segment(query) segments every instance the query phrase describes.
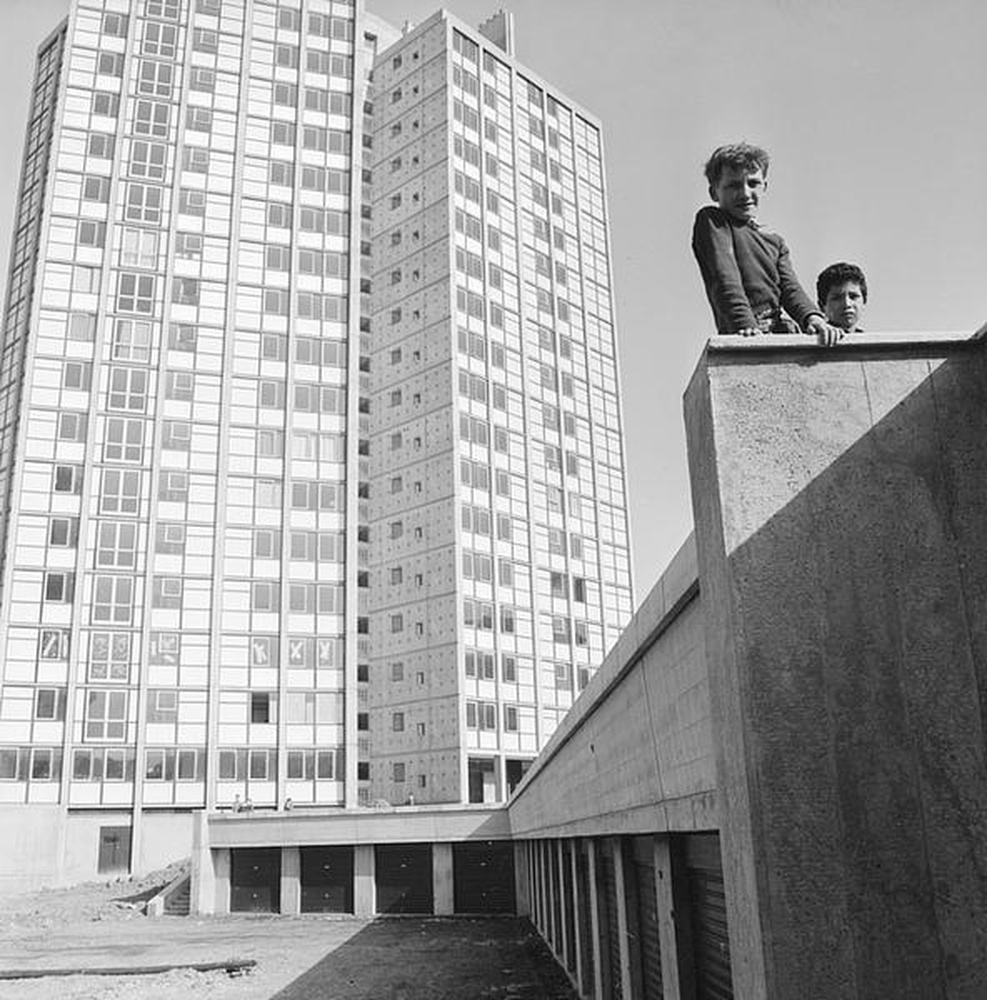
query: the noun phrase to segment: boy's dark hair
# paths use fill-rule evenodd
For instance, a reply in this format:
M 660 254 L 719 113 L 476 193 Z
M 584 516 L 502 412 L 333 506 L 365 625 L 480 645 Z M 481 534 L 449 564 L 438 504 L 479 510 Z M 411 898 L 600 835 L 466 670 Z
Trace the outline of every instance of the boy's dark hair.
M 744 142 L 721 146 L 714 150 L 704 168 L 705 177 L 711 187 L 718 183 L 725 168 L 743 169 L 752 171 L 760 169 L 766 178 L 770 161 L 769 155 L 765 149 Z
M 829 291 L 835 286 L 849 281 L 859 284 L 864 303 L 867 302 L 868 292 L 866 278 L 861 268 L 854 264 L 843 262 L 837 262 L 825 268 L 818 276 L 816 285 L 817 301 L 820 307 L 824 307 Z

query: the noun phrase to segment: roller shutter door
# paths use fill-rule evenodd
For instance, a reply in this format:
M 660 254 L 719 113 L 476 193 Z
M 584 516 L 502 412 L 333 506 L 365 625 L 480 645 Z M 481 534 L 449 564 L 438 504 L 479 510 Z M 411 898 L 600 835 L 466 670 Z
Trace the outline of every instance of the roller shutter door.
M 603 926 L 601 930 L 603 939 L 601 943 L 602 959 L 604 966 L 604 982 L 609 984 L 608 1000 L 622 1000 L 623 996 L 620 955 L 620 938 L 615 863 L 609 848 L 605 845 L 598 844 L 597 856 L 600 873 L 600 894 Z
M 231 912 L 256 912 L 275 913 L 280 911 L 280 882 L 281 852 L 279 848 L 241 848 L 231 850 Z
M 718 834 L 690 834 L 685 837 L 687 878 L 689 891 L 696 979 L 696 1000 L 733 1000 L 724 882 Z
M 301 861 L 301 912 L 320 912 L 353 913 L 353 884 L 354 852 L 352 846 L 336 846 L 332 847 L 302 847 L 300 851 Z
M 639 938 L 639 949 L 643 995 L 648 1000 L 663 1000 L 663 991 L 656 886 L 652 837 L 639 837 L 634 839 L 633 869 L 636 880 L 637 925 Z
M 431 914 L 433 910 L 432 854 L 430 844 L 390 844 L 375 846 L 375 876 L 377 896 L 377 913 L 420 913 Z
M 453 845 L 454 903 L 455 912 L 465 914 L 498 913 L 515 913 L 514 851 L 511 843 L 502 841 L 486 841 L 482 842 L 464 842 Z

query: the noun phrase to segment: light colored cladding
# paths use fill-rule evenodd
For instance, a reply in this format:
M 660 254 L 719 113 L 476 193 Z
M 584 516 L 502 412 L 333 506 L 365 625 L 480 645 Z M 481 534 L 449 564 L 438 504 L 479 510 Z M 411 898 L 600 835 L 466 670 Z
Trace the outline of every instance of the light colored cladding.
M 113 371 L 131 379 L 140 364 L 168 372 L 156 397 L 153 381 L 139 401 L 132 391 L 118 405 L 142 416 L 114 416 L 111 395 L 106 417 L 93 408 L 88 423 L 93 438 L 142 430 L 141 419 L 158 421 L 166 448 L 138 467 L 109 465 L 148 445 L 123 439 L 117 456 L 104 448 L 91 457 L 66 438 L 66 421 L 45 431 L 51 473 L 44 473 L 44 451 L 32 455 L 24 477 L 30 498 L 23 509 L 87 519 L 75 584 L 87 620 L 70 632 L 72 604 L 43 605 L 51 626 L 39 633 L 9 631 L 8 642 L 24 672 L 40 647 L 39 682 L 79 685 L 68 714 L 76 719 L 75 742 L 94 719 L 88 690 L 98 683 L 131 681 L 111 693 L 129 692 L 125 714 L 144 731 L 139 744 L 205 743 L 202 722 L 182 721 L 167 726 L 136 717 L 145 684 L 192 695 L 219 683 L 245 696 L 259 688 L 276 711 L 278 681 L 269 663 L 283 660 L 293 692 L 341 689 L 339 667 L 328 669 L 315 649 L 315 632 L 340 632 L 340 620 L 327 614 L 279 616 L 258 603 L 261 590 L 276 574 L 277 560 L 257 558 L 257 530 L 232 543 L 213 573 L 211 525 L 217 498 L 220 387 L 258 385 L 250 379 L 284 379 L 286 353 L 272 331 L 287 321 L 266 312 L 261 290 L 242 285 L 236 290 L 236 332 L 221 283 L 228 273 L 230 235 L 265 240 L 266 211 L 255 224 L 239 211 L 254 198 L 291 199 L 292 188 L 267 184 L 268 133 L 234 158 L 235 134 L 247 126 L 237 107 L 244 4 L 225 2 L 221 18 L 208 16 L 208 5 L 189 14 L 196 28 L 166 24 L 171 9 L 186 10 L 169 2 L 121 12 L 132 14 L 130 39 L 106 35 L 112 27 L 128 29 L 127 18 L 110 23 L 96 5 L 78 4 L 61 129 L 49 237 L 40 259 L 50 293 L 38 318 L 38 349 L 55 375 L 64 355 L 88 366 L 94 338 L 103 338 L 113 353 Z M 284 506 L 257 507 L 270 499 L 262 488 L 280 474 L 286 436 L 255 402 L 231 411 L 222 424 L 241 445 L 228 464 L 238 475 L 220 498 L 234 523 L 267 525 L 268 544 L 289 543 L 289 525 L 320 543 L 326 528 L 343 526 L 338 514 L 318 511 L 322 498 L 312 493 L 317 480 L 342 478 L 343 467 L 334 461 L 292 461 L 291 472 L 314 502 L 286 490 Z M 264 87 L 257 75 L 284 80 L 286 73 L 272 66 L 300 37 L 284 35 L 270 12 L 258 4 L 249 80 Z M 294 585 L 286 586 L 283 611 L 332 597 L 340 562 L 325 562 L 334 571 L 314 582 L 315 560 L 284 564 Z M 209 665 L 209 609 L 212 599 L 223 602 L 224 639 L 242 640 L 221 679 Z M 108 393 L 109 365 L 96 362 L 90 387 L 32 404 L 34 428 L 46 403 L 69 412 L 89 408 L 89 397 Z M 136 513 L 139 524 L 169 528 L 167 542 L 141 529 L 137 553 L 96 543 L 95 528 L 127 524 Z M 316 303 L 325 310 L 347 285 L 328 275 L 299 281 L 298 309 Z M 45 539 L 25 521 L 26 538 L 40 536 L 16 556 L 34 590 L 57 583 L 38 576 Z M 320 138 L 334 139 L 318 118 L 305 111 L 301 163 L 316 164 Z M 149 747 L 146 801 L 166 805 L 162 784 L 151 784 L 151 760 L 165 768 L 164 751 Z M 240 270 L 239 279 L 281 287 L 262 252 L 253 271 Z M 301 201 L 338 210 L 347 204 L 338 188 L 319 197 L 307 190 Z M 201 804 L 201 783 L 173 784 L 176 804 Z M 139 314 L 92 328 L 78 322 L 99 310 Z M 102 298 L 81 284 L 104 260 L 107 277 Z M 341 386 L 340 368 L 316 370 L 301 378 Z M 268 642 L 283 620 L 293 634 L 279 654 Z M 73 784 L 77 801 L 100 802 L 96 784 Z M 234 161 L 252 177 L 234 203 Z M 321 247 L 346 247 L 338 237 L 317 234 L 302 238 Z M 46 563 L 54 569 L 76 565 L 60 548 Z M 300 417 L 302 434 L 319 434 L 320 417 Z M 258 106 L 254 85 L 248 114 L 271 118 L 269 83 L 268 111 Z M 252 722 L 242 728 L 271 740 L 274 727 Z M 128 781 L 104 790 L 102 801 L 120 800 Z M 350 162 L 329 151 L 321 161 L 337 171 Z M 186 152 L 181 175 L 174 157 L 180 129 Z M 41 601 L 37 593 L 31 613 L 22 601 L 23 620 L 36 622 Z M 321 324 L 300 316 L 297 326 L 319 336 Z M 68 309 L 70 330 L 85 334 L 86 340 L 65 340 L 65 313 Z M 323 727 L 310 738 L 339 742 L 339 734 Z M 113 560 L 93 576 L 89 566 L 105 553 Z M 341 417 L 321 417 L 321 427 L 346 428 Z M 313 37 L 308 40 L 316 63 L 325 62 Z M 161 226 L 162 239 L 151 241 L 148 226 Z M 236 337 L 236 353 L 226 350 L 223 337 Z M 345 130 L 348 121 L 335 116 L 327 124 Z M 344 49 L 333 21 L 334 52 Z M 172 260 L 165 238 L 170 229 L 176 253 Z M 44 768 L 29 758 L 26 765 L 40 776 Z M 187 38 L 191 59 L 179 66 Z M 59 258 L 66 261 L 61 273 L 50 263 Z M 89 107 L 113 112 L 89 117 Z M 170 332 L 158 325 L 171 314 Z M 256 40 L 267 32 L 274 46 Z
M 377 101 L 381 116 L 375 143 L 377 157 L 375 167 L 378 177 L 382 176 L 375 208 L 376 269 L 375 278 L 375 319 L 384 326 L 385 341 L 374 357 L 374 375 L 377 394 L 377 412 L 381 412 L 381 434 L 389 434 L 397 456 L 392 476 L 384 468 L 379 487 L 404 493 L 407 477 L 399 465 L 405 437 L 395 430 L 406 416 L 409 399 L 420 400 L 421 394 L 414 381 L 408 382 L 404 343 L 394 346 L 405 333 L 408 303 L 412 318 L 427 323 L 434 318 L 434 313 L 424 317 L 414 290 L 419 282 L 426 284 L 450 274 L 461 253 L 451 254 L 449 242 L 462 245 L 453 228 L 451 217 L 441 220 L 446 232 L 432 229 L 431 234 L 444 240 L 434 247 L 432 261 L 420 248 L 423 234 L 422 213 L 434 212 L 433 202 L 440 197 L 443 204 L 464 204 L 452 193 L 449 177 L 454 176 L 456 193 L 475 183 L 477 210 L 480 214 L 481 183 L 491 191 L 509 195 L 510 201 L 502 201 L 500 218 L 494 215 L 487 216 L 503 234 L 504 248 L 510 255 L 511 267 L 503 272 L 498 264 L 496 280 L 504 283 L 506 299 L 515 311 L 520 309 L 519 290 L 514 274 L 530 273 L 531 287 L 541 287 L 541 279 L 534 277 L 535 261 L 531 255 L 523 261 L 517 257 L 512 204 L 515 198 L 515 178 L 521 179 L 521 164 L 515 165 L 514 148 L 507 101 L 504 105 L 505 117 L 501 118 L 502 136 L 512 139 L 509 146 L 495 146 L 509 169 L 496 179 L 485 170 L 476 169 L 459 159 L 465 152 L 479 166 L 481 159 L 478 144 L 475 154 L 468 149 L 472 141 L 458 138 L 463 132 L 460 122 L 466 120 L 467 130 L 476 113 L 468 110 L 470 99 L 464 94 L 451 99 L 455 121 L 439 122 L 439 115 L 447 119 L 450 100 L 440 88 L 457 86 L 468 77 L 461 60 L 447 47 L 446 25 L 437 16 L 436 23 L 427 25 L 382 55 L 374 71 L 379 89 Z M 538 571 L 538 601 L 546 610 L 535 620 L 524 611 L 499 602 L 490 619 L 502 626 L 507 614 L 516 632 L 498 635 L 496 646 L 517 656 L 516 649 L 522 650 L 520 671 L 530 682 L 526 685 L 470 678 L 468 666 L 466 680 L 460 679 L 460 687 L 465 697 L 478 699 L 478 707 L 487 699 L 510 700 L 512 712 L 521 712 L 511 718 L 512 729 L 525 727 L 537 717 L 547 733 L 556 724 L 556 704 L 568 705 L 571 694 L 555 688 L 560 679 L 567 678 L 568 685 L 574 685 L 573 668 L 559 659 L 559 649 L 551 639 L 571 632 L 568 603 L 553 595 L 551 572 L 566 572 L 566 559 L 551 555 L 555 544 L 546 528 L 541 534 L 540 551 L 545 554 L 536 557 L 545 568 Z M 532 561 L 527 539 L 528 506 L 523 489 L 514 501 L 477 495 L 481 506 L 475 509 L 503 510 L 511 521 L 510 511 L 521 518 L 513 524 L 514 543 L 506 548 L 499 541 L 496 548 L 488 548 L 482 537 L 460 530 L 464 572 L 499 573 L 504 554 L 522 562 L 514 564 L 513 575 L 521 574 L 524 607 L 531 607 L 534 597 L 528 564 Z M 489 412 L 485 406 L 454 394 L 451 404 L 454 424 L 462 439 L 457 442 L 458 454 L 489 468 L 490 431 L 482 432 Z M 592 618 L 604 609 L 611 628 L 630 613 L 629 585 L 619 608 L 608 595 L 603 601 L 593 581 L 585 583 Z M 505 497 L 511 496 L 510 475 L 526 477 L 529 463 L 522 445 L 512 459 L 511 431 L 505 428 Z M 603 565 L 594 571 L 608 578 L 630 580 L 626 556 L 614 558 L 608 547 L 600 555 Z M 469 393 L 474 375 L 485 378 L 488 367 L 460 353 L 455 356 L 459 380 Z M 602 628 L 594 619 L 585 623 L 575 622 L 575 634 L 591 644 L 598 657 L 602 657 Z M 531 390 L 519 362 L 512 383 L 520 390 L 516 406 L 517 418 L 534 404 L 525 398 Z M 485 601 L 493 601 L 493 590 L 476 589 L 481 586 L 463 579 L 459 585 L 465 595 L 474 595 L 477 614 L 487 614 L 482 609 Z M 535 670 L 523 665 L 538 649 L 551 680 L 538 678 L 537 686 L 541 693 L 539 708 L 534 701 Z M 601 521 L 606 545 L 622 539 L 621 519 Z M 587 567 L 596 566 L 595 544 L 591 539 L 599 534 L 595 526 L 588 530 L 583 553 Z M 542 505 L 534 507 L 549 524 L 565 524 L 561 518 L 556 522 L 545 506 L 545 493 L 539 489 L 531 500 Z M 465 641 L 476 646 L 478 656 L 486 649 L 494 652 L 495 644 L 482 631 Z M 499 59 L 491 65 L 504 88 L 510 88 L 511 75 L 506 63 Z M 500 747 L 518 749 L 522 741 L 521 736 L 503 732 Z M 597 383 L 610 385 L 610 375 L 602 356 L 594 355 L 603 368 L 595 374 Z M 620 446 L 604 438 L 605 450 L 620 467 Z M 590 663 L 585 649 L 570 647 L 569 657 L 577 663 Z M 490 745 L 490 735 L 480 732 L 478 741 L 472 736 L 467 744 L 478 747 Z M 443 324 L 436 328 L 440 337 L 446 338 L 445 354 L 452 346 L 452 337 Z M 467 443 L 475 428 L 486 443 L 482 449 Z M 476 276 L 486 282 L 486 270 L 479 255 L 474 255 L 477 263 Z M 530 199 L 538 191 L 525 180 L 520 195 Z M 427 38 L 435 44 L 434 57 L 429 60 L 421 39 Z M 575 229 L 575 213 L 564 207 L 562 216 Z M 566 182 L 560 188 L 571 198 L 575 198 L 575 184 Z M 616 497 L 619 506 L 623 507 L 622 472 Z M 537 620 L 539 629 L 549 637 L 535 641 L 534 625 Z M 569 268 L 566 277 L 578 281 L 580 271 Z M 587 393 L 584 402 L 574 401 L 589 414 L 589 397 Z M 531 698 L 532 714 L 517 699 Z M 509 424 L 514 421 L 514 403 L 507 408 Z M 384 509 L 396 509 L 398 501 L 385 501 Z M 576 429 L 580 443 L 589 441 L 581 429 Z M 474 507 L 464 499 L 464 518 Z M 450 159 L 455 163 L 455 171 L 450 175 L 451 164 L 435 169 Z M 464 291 L 461 304 L 469 305 L 469 291 Z M 499 679 L 501 672 L 499 663 L 490 669 Z M 382 707 L 387 706 L 386 681 L 380 681 L 385 693 Z M 493 565 L 488 568 L 485 562 L 487 552 L 491 553 Z M 479 252 L 486 241 L 482 230 L 477 230 L 484 241 L 477 246 Z M 530 159 L 525 157 L 524 170 L 531 171 Z M 458 207 L 454 217 L 458 228 L 461 211 Z M 572 456 L 565 461 L 574 468 L 577 460 Z M 488 249 L 491 263 L 500 259 Z M 597 198 L 595 205 L 602 214 L 602 200 Z M 442 377 L 453 376 L 455 372 L 443 370 Z M 479 96 L 479 83 L 473 87 L 473 94 Z M 396 607 L 393 596 L 387 600 L 390 607 Z M 457 276 L 464 290 L 471 287 Z M 569 163 L 573 168 L 573 154 L 570 146 Z M 561 611 L 566 616 L 564 625 L 558 615 Z M 471 251 L 463 259 L 463 264 L 468 264 Z M 494 168 L 489 161 L 485 165 L 491 173 Z M 483 473 L 483 482 L 489 482 L 489 474 Z M 438 187 L 433 186 L 433 178 L 440 180 Z M 605 246 L 600 260 L 606 261 Z M 464 343 L 459 344 L 459 351 L 465 351 Z M 450 129 L 456 138 L 450 142 Z M 551 277 L 544 285 L 551 288 Z M 391 570 L 402 573 L 402 566 Z M 434 119 L 437 127 L 428 128 Z M 473 107 L 479 109 L 480 105 L 474 100 Z M 481 357 L 487 357 L 485 345 Z M 496 472 L 499 460 L 492 465 Z M 469 208 L 469 195 L 464 207 Z M 474 654 L 467 650 L 467 659 Z M 553 274 L 550 264 L 547 273 Z M 475 714 L 482 715 L 477 707 Z

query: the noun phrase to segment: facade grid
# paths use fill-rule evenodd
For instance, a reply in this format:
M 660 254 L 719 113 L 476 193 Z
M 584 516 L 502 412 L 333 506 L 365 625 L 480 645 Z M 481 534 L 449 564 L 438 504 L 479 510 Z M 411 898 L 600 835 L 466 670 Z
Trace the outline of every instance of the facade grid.
M 0 618 L 0 800 L 30 823 L 59 816 L 62 874 L 165 862 L 191 835 L 191 810 L 249 802 L 257 808 L 354 807 L 375 801 L 501 801 L 559 722 L 630 614 L 631 601 L 604 185 L 598 123 L 518 66 L 507 52 L 442 13 L 403 35 L 348 0 L 75 0 L 68 21 L 40 48 L 5 311 L 0 390 L 0 496 L 4 505 Z

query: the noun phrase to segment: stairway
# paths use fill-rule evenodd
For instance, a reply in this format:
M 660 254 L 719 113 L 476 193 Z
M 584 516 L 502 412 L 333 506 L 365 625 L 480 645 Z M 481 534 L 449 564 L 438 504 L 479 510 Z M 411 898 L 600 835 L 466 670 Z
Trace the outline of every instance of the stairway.
M 187 874 L 182 880 L 167 890 L 164 899 L 163 914 L 170 916 L 188 916 L 190 911 L 190 878 Z

